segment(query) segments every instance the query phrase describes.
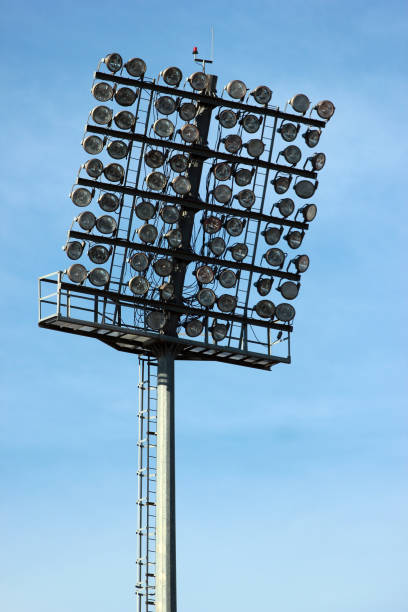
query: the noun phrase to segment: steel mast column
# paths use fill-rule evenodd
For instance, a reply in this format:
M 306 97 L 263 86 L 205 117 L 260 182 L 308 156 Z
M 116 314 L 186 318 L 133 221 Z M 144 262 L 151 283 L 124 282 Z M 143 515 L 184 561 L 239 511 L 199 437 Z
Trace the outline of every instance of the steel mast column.
M 157 385 L 157 460 L 156 517 L 156 589 L 155 602 L 156 612 L 176 612 L 177 607 L 176 590 L 176 533 L 175 510 L 175 436 L 174 413 L 174 352 L 171 346 L 164 345 L 158 356 Z

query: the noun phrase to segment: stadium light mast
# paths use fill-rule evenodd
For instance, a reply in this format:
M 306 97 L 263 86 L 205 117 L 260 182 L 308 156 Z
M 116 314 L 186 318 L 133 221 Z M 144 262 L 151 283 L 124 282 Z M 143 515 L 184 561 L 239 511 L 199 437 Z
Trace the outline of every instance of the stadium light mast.
M 331 101 L 323 100 L 312 107 L 306 94 L 297 94 L 288 101 L 294 112 L 271 105 L 272 90 L 264 84 L 249 91 L 243 80 L 231 80 L 224 89 L 227 97 L 217 95 L 217 76 L 205 73 L 209 60 L 198 59 L 196 46 L 192 53 L 202 69 L 190 75 L 182 87 L 182 71 L 174 65 L 162 71 L 157 79 L 146 78 L 146 63 L 139 57 L 125 63 L 117 52 L 101 59 L 91 91 L 98 104 L 90 113 L 81 146 L 90 157 L 82 164 L 70 198 L 81 210 L 97 202 L 103 214 L 97 217 L 91 210 L 84 210 L 74 218 L 64 249 L 69 259 L 76 261 L 86 255 L 94 266 L 90 271 L 84 263 L 72 263 L 66 270 L 40 277 L 40 327 L 97 338 L 115 349 L 139 355 L 139 544 L 137 593 L 139 611 L 176 612 L 175 438 L 174 417 L 174 360 L 212 360 L 266 370 L 279 363 L 290 363 L 290 336 L 296 311 L 290 302 L 298 296 L 302 274 L 310 267 L 308 254 L 288 255 L 282 241 L 293 251 L 300 247 L 318 208 L 310 200 L 318 187 L 317 174 L 327 159 L 319 152 L 305 158 L 300 141 L 293 145 L 303 125 L 303 149 L 317 147 L 324 127 L 335 111 Z M 277 137 L 281 140 L 276 160 L 272 161 Z M 275 285 L 277 303 L 267 298 Z M 308 201 L 297 209 L 293 197 Z M 272 203 L 270 213 L 265 210 L 267 202 Z

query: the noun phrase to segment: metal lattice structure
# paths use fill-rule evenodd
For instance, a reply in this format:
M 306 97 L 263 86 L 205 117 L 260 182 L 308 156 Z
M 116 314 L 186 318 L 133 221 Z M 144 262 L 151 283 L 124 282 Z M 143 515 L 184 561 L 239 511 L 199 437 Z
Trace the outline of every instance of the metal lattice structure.
M 272 267 L 265 260 L 266 245 L 263 235 L 268 228 L 278 229 L 282 242 L 285 238 L 284 232 L 298 231 L 302 238 L 308 227 L 307 221 L 279 216 L 273 182 L 276 176 L 298 179 L 316 180 L 316 171 L 277 163 L 274 147 L 282 122 L 291 122 L 320 130 L 327 124 L 322 120 L 286 112 L 268 104 L 260 106 L 227 99 L 215 94 L 216 77 L 211 77 L 209 88 L 202 93 L 166 86 L 145 77 L 135 79 L 101 70 L 103 62 L 95 74 L 94 86 L 101 82 L 116 87 L 115 98 L 121 89 L 127 88 L 138 94 L 133 107 L 135 122 L 130 130 L 113 129 L 117 116 L 107 126 L 96 124 L 91 115 L 83 137 L 96 136 L 102 139 L 108 152 L 112 143 L 126 143 L 127 152 L 122 164 L 123 176 L 121 182 L 110 182 L 86 175 L 87 164 L 81 167 L 72 196 L 79 190 L 87 190 L 95 202 L 112 193 L 119 203 L 114 218 L 114 233 L 100 231 L 105 214 L 88 230 L 81 229 L 81 215 L 74 220 L 68 235 L 68 245 L 73 241 L 91 248 L 102 244 L 110 253 L 106 268 L 109 273 L 108 283 L 96 287 L 87 280 L 76 285 L 63 272 L 41 278 L 42 294 L 54 294 L 54 299 L 40 299 L 40 326 L 95 337 L 119 350 L 144 354 L 159 340 L 176 342 L 180 348 L 175 358 L 220 360 L 265 369 L 277 363 L 290 361 L 290 334 L 293 328 L 289 321 L 282 322 L 275 316 L 260 317 L 254 308 L 260 298 L 253 284 L 260 279 L 270 279 L 279 288 L 286 281 L 299 285 L 301 277 L 289 255 L 277 246 L 272 250 L 282 253 L 282 261 Z M 195 122 L 200 130 L 200 139 L 188 145 L 181 137 L 182 121 L 175 113 L 173 136 L 168 139 L 158 138 L 152 129 L 159 117 L 156 107 L 163 96 L 170 97 L 179 107 L 186 101 L 196 106 Z M 228 109 L 233 111 L 241 122 L 233 135 L 244 141 L 243 121 L 250 116 L 259 122 L 257 137 L 264 145 L 263 153 L 255 158 L 241 152 L 251 139 L 234 155 L 223 149 L 230 132 L 216 120 L 216 129 L 210 130 L 211 115 Z M 221 184 L 231 190 L 230 200 L 222 205 L 215 197 L 221 183 L 215 179 L 214 165 L 229 164 L 235 177 L 238 170 L 248 169 L 252 176 L 247 188 L 234 193 L 235 178 Z M 211 267 L 214 278 L 211 289 L 216 297 L 227 295 L 234 307 L 223 311 L 218 307 L 219 299 L 208 308 L 196 301 L 202 286 L 194 274 L 200 266 Z M 132 256 L 146 254 L 149 264 L 143 276 L 150 286 L 144 295 L 135 295 L 128 286 L 132 276 Z M 153 149 L 161 153 L 164 159 L 162 173 L 166 178 L 165 188 L 158 191 L 148 189 L 151 170 L 146 164 L 146 154 Z M 169 191 L 178 175 L 170 164 L 173 153 L 187 158 L 188 166 L 184 174 L 191 183 L 190 193 L 183 195 Z M 141 221 L 139 212 L 142 202 L 155 209 L 152 218 L 144 219 L 144 225 L 153 226 L 158 238 L 149 242 L 140 239 Z M 160 293 L 165 279 L 155 272 L 164 259 L 172 267 L 168 280 L 177 289 L 171 299 L 163 300 Z M 160 329 L 149 328 L 148 317 L 149 312 L 163 313 L 164 323 Z M 163 209 L 170 206 L 176 213 L 179 222 L 171 226 L 163 221 Z M 197 321 L 202 330 L 195 339 L 186 334 L 185 324 L 191 320 Z M 211 250 L 211 241 L 215 236 L 225 242 L 225 251 L 217 257 Z M 182 243 L 174 249 L 166 238 L 171 230 L 182 233 Z M 236 276 L 234 285 L 226 290 L 220 285 L 221 272 Z M 214 340 L 212 329 L 216 323 L 228 326 L 223 340 Z M 240 206 L 240 193 L 250 191 L 254 194 L 254 204 Z M 245 257 L 230 257 L 237 239 L 247 253 Z M 242 232 L 236 237 L 231 235 L 231 228 L 238 227 Z M 48 284 L 55 284 L 55 291 L 49 290 Z
M 309 115 L 310 100 L 303 94 L 297 94 L 289 102 L 295 113 L 271 104 L 272 91 L 264 84 L 249 92 L 243 81 L 230 81 L 225 89 L 232 100 L 217 94 L 217 76 L 204 73 L 207 60 L 199 60 L 203 71 L 193 73 L 181 87 L 182 72 L 176 67 L 166 68 L 156 80 L 145 76 L 146 62 L 135 57 L 124 65 L 120 54 L 111 54 L 102 60 L 94 76 L 92 94 L 101 104 L 91 110 L 81 145 L 89 155 L 99 155 L 83 162 L 70 195 L 72 202 L 83 211 L 73 220 L 64 249 L 71 260 L 78 261 L 67 269 L 39 278 L 39 323 L 40 327 L 95 338 L 118 350 L 139 355 L 138 525 L 137 584 L 138 611 L 176 612 L 175 457 L 174 360 L 213 360 L 266 370 L 277 364 L 291 362 L 290 341 L 296 309 L 289 302 L 298 296 L 302 274 L 309 267 L 309 256 L 297 252 L 318 209 L 312 201 L 318 185 L 317 172 L 325 165 L 324 153 L 306 154 L 318 144 L 323 129 L 334 112 L 334 105 L 326 99 L 316 104 Z M 304 140 L 292 146 L 302 127 Z M 89 270 L 89 260 L 98 267 Z M 97 205 L 104 214 L 96 216 Z M 315 109 L 319 118 L 310 116 Z

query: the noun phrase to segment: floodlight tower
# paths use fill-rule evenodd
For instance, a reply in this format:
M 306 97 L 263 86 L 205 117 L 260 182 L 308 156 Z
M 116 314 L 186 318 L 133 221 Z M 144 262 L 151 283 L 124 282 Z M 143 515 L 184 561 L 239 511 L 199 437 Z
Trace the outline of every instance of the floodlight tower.
M 91 210 L 84 210 L 73 220 L 64 249 L 69 259 L 76 261 L 86 254 L 95 267 L 90 270 L 84 263 L 73 263 L 69 268 L 40 278 L 40 327 L 97 338 L 118 350 L 139 355 L 139 527 L 138 580 L 138 611 L 176 612 L 175 461 L 174 426 L 174 360 L 212 360 L 266 370 L 279 363 L 290 363 L 290 336 L 296 311 L 289 302 L 299 294 L 301 274 L 310 267 L 307 254 L 288 256 L 282 241 L 293 251 L 299 248 L 318 208 L 310 200 L 318 187 L 317 173 L 326 164 L 323 152 L 307 156 L 295 142 L 302 125 L 305 148 L 317 147 L 324 126 L 334 113 L 334 104 L 326 99 L 312 107 L 306 94 L 296 94 L 289 102 L 292 113 L 271 104 L 272 90 L 263 84 L 250 91 L 242 80 L 231 80 L 224 89 L 229 98 L 217 95 L 217 77 L 206 73 L 207 60 L 198 60 L 196 47 L 192 53 L 203 69 L 192 74 L 181 87 L 182 71 L 174 65 L 162 71 L 157 80 L 147 79 L 144 59 L 132 58 L 125 65 L 119 53 L 111 53 L 100 61 L 91 91 L 99 104 L 91 110 L 81 146 L 91 157 L 82 164 L 70 197 L 77 207 L 86 208 L 96 201 L 103 214 L 97 217 Z M 297 208 L 292 197 L 285 195 L 291 187 L 295 197 L 308 201 Z M 277 137 L 283 142 L 274 162 L 273 157 Z M 266 297 L 274 290 L 279 304 Z M 265 210 L 267 202 L 272 203 L 270 213 Z

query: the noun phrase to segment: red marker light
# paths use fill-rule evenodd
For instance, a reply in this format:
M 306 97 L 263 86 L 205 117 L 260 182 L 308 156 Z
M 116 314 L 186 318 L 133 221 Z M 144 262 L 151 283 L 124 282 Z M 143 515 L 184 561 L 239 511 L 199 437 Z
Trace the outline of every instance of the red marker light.
M 194 54 L 198 54 L 198 49 L 195 45 L 193 48 L 193 52 L 192 53 Z

